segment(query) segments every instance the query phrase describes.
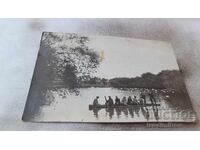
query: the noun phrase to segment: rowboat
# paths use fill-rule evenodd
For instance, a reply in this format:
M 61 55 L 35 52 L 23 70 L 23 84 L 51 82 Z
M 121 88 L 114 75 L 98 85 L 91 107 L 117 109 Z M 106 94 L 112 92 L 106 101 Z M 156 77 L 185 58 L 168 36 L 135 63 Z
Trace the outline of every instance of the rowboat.
M 155 104 L 147 103 L 145 104 L 140 104 L 126 105 L 115 105 L 111 106 L 103 105 L 96 105 L 98 106 L 94 105 L 89 105 L 89 110 L 99 109 L 108 108 L 129 108 L 140 107 L 155 106 L 160 106 L 160 104 Z

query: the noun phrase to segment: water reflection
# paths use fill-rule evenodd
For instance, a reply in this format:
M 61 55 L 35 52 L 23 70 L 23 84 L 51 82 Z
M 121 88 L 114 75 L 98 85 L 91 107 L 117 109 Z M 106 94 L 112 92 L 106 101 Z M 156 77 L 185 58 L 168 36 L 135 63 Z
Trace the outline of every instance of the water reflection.
M 109 115 L 109 119 L 113 119 L 112 118 L 114 114 L 114 108 L 106 108 L 106 116 L 108 114 Z
M 148 122 L 149 118 L 149 109 L 146 107 L 141 107 L 142 115 L 143 113 L 144 119 L 145 117 Z
M 136 116 L 137 115 L 138 118 L 139 116 L 140 107 L 135 107 L 135 110 L 134 108 L 135 112 Z
M 128 108 L 128 111 L 132 119 L 133 117 L 134 119 L 134 110 L 132 108 Z
M 119 119 L 121 115 L 121 108 L 118 107 L 116 108 L 115 109 L 117 115 L 118 120 Z
M 96 108 L 92 109 L 94 115 L 98 120 L 99 116 L 99 111 L 102 111 L 100 110 L 105 109 L 106 115 L 106 117 L 109 117 L 109 119 L 112 119 L 116 111 L 116 115 L 118 119 L 122 116 L 125 116 L 125 118 L 131 117 L 132 118 L 136 117 L 138 118 L 143 117 L 148 121 L 150 119 L 150 113 L 151 115 L 150 111 L 152 111 L 152 113 L 153 117 L 152 115 L 151 117 L 155 118 L 158 122 L 159 118 L 159 110 L 157 106 L 147 106 L 149 107 L 145 106 L 147 107 L 141 106 L 136 106 L 132 107 L 112 107 L 108 108 L 110 107 L 104 108 Z
M 91 97 L 96 97 L 98 95 L 111 95 L 111 97 L 115 97 L 117 95 L 120 99 L 127 95 L 136 96 L 138 99 L 140 96 L 141 89 L 133 89 L 125 90 L 109 88 L 89 88 L 81 89 L 79 95 L 73 94 L 68 90 L 64 88 L 59 89 L 51 89 L 41 90 L 40 88 L 41 93 L 40 95 L 36 95 L 35 99 L 39 99 L 42 101 L 37 105 L 41 105 L 39 112 L 34 118 L 38 120 L 57 120 L 58 117 L 65 121 L 76 118 L 74 119 L 79 120 L 86 119 L 89 121 L 96 121 L 96 120 L 104 122 L 119 122 L 117 121 L 128 122 L 161 121 L 178 121 L 191 120 L 195 117 L 188 99 L 181 94 L 175 93 L 163 93 L 162 90 L 158 90 L 154 93 L 156 101 L 155 103 L 147 94 L 146 100 L 148 104 L 154 103 L 161 104 L 158 107 L 153 105 L 144 107 L 139 106 L 129 107 L 100 108 L 88 110 L 88 104 L 91 104 L 93 98 Z M 99 100 L 99 104 L 105 104 L 105 100 L 103 96 L 100 96 Z
M 94 108 L 96 109 L 93 109 L 94 116 L 98 119 L 99 117 L 98 113 L 100 109 L 98 108 Z
M 157 107 L 153 106 L 153 112 L 156 120 L 159 120 L 158 109 Z

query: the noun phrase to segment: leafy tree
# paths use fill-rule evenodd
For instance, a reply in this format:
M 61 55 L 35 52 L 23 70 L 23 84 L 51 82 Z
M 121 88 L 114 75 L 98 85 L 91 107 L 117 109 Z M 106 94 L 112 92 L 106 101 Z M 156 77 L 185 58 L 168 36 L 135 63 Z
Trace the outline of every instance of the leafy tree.
M 41 47 L 48 50 L 50 56 L 48 58 L 46 65 L 50 70 L 54 70 L 53 75 L 54 78 L 58 78 L 63 80 L 66 86 L 70 87 L 68 88 L 73 88 L 78 86 L 78 79 L 82 76 L 90 76 L 91 73 L 95 72 L 100 62 L 100 59 L 99 54 L 92 49 L 87 46 L 87 42 L 89 41 L 88 37 L 84 36 L 80 36 L 76 34 L 64 34 L 48 32 L 44 32 L 42 38 L 42 43 Z

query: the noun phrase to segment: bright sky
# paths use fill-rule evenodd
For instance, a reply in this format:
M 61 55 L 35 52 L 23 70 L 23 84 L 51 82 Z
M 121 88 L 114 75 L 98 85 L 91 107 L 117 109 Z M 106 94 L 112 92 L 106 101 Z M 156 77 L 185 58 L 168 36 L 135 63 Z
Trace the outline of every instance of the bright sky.
M 114 37 L 106 36 L 93 36 L 89 37 L 90 41 L 87 45 L 104 54 L 104 58 L 99 67 L 97 73 L 92 75 L 103 78 L 108 78 L 108 79 L 116 77 L 133 77 L 140 76 L 142 73 L 149 72 L 156 74 L 162 70 L 169 69 L 169 70 L 174 69 L 179 69 L 171 46 L 169 43 L 160 41 L 146 40 L 127 38 Z

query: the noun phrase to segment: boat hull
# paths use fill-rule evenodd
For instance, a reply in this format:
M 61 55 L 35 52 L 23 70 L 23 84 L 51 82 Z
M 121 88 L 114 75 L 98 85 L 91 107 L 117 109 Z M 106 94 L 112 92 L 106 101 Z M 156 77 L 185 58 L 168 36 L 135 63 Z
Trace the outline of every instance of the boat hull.
M 96 106 L 92 105 L 89 105 L 89 110 L 99 109 L 108 108 L 129 108 L 140 107 L 155 106 L 160 106 L 160 104 L 152 104 L 148 103 L 150 104 L 146 103 L 148 104 L 139 104 L 127 105 L 123 106 L 122 104 L 122 106 L 118 106 L 114 105 L 113 106 L 101 105 Z

